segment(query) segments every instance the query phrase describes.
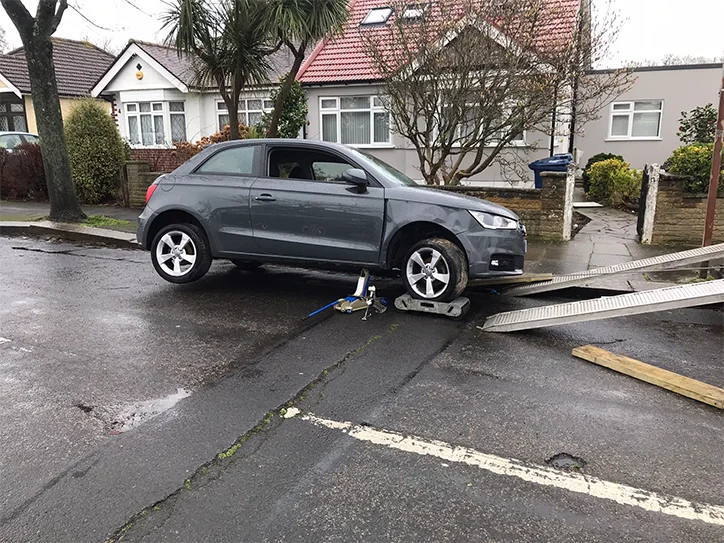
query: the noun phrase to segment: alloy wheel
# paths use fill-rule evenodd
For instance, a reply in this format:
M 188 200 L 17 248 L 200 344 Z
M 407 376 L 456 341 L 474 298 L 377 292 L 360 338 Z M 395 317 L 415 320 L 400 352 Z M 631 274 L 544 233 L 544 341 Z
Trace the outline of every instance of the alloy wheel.
M 411 254 L 408 260 L 406 268 L 406 277 L 411 288 L 421 297 L 427 299 L 433 299 L 438 297 L 444 293 L 450 282 L 451 278 L 450 269 L 446 259 L 440 252 L 433 248 L 427 247 L 422 247 Z
M 177 230 L 173 230 L 166 233 L 159 241 L 156 248 L 156 258 L 159 265 L 166 274 L 175 277 L 181 277 L 189 273 L 193 268 L 197 258 L 197 249 L 193 241 L 186 233 Z

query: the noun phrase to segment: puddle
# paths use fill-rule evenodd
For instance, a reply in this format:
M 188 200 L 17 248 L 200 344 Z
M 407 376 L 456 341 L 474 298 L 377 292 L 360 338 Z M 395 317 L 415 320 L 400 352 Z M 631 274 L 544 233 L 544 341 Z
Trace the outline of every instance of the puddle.
M 588 463 L 584 459 L 565 453 L 560 453 L 546 460 L 546 464 L 553 467 L 561 469 L 570 470 L 582 471 Z

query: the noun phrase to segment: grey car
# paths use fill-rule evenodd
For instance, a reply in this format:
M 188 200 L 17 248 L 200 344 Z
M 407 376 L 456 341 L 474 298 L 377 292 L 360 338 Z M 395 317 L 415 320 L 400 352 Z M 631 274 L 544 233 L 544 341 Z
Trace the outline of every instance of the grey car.
M 245 270 L 267 263 L 281 263 L 311 267 L 368 268 L 377 272 L 400 273 L 411 296 L 432 301 L 451 301 L 461 294 L 470 278 L 522 274 L 526 249 L 525 230 L 517 215 L 501 206 L 482 200 L 421 186 L 386 163 L 362 151 L 340 145 L 308 140 L 263 139 L 228 142 L 209 146 L 173 172 L 157 179 L 147 192 L 146 206 L 140 216 L 137 237 L 140 245 L 150 251 L 155 269 L 167 282 L 186 283 L 204 277 L 214 259 L 228 259 Z

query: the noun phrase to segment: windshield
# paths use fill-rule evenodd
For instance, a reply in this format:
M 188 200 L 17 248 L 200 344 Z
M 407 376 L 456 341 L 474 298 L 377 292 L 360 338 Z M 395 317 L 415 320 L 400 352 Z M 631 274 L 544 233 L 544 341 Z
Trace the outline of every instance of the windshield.
M 385 173 L 387 174 L 387 179 L 399 185 L 412 186 L 420 186 L 415 181 L 390 165 L 372 155 L 365 152 L 353 149 L 350 149 L 353 153 L 357 153 L 361 155 L 366 159 L 371 162 Z

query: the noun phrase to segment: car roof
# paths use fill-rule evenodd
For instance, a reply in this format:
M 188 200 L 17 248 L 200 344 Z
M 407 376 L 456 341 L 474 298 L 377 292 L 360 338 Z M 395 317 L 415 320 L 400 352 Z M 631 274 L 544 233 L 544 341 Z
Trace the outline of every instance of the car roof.
M 16 135 L 29 136 L 38 137 L 38 135 L 33 133 L 18 131 L 0 131 L 0 136 L 7 135 Z
M 208 146 L 207 148 L 212 147 L 217 150 L 221 148 L 240 145 L 256 145 L 261 144 L 288 145 L 343 150 L 348 148 L 347 146 L 335 143 L 318 140 L 287 138 L 259 138 L 257 139 L 248 139 L 232 140 L 218 143 Z

